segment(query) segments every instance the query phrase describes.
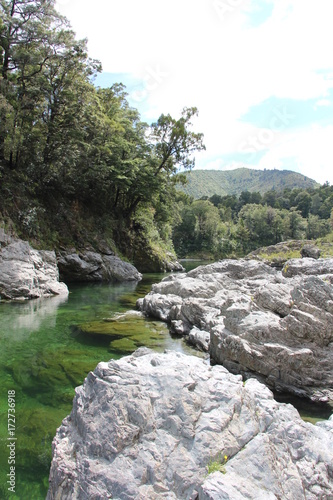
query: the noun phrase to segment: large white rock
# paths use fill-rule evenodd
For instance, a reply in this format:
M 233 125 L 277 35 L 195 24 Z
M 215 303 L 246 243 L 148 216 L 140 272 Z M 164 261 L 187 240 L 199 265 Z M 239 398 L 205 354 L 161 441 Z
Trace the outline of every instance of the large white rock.
M 254 373 L 264 379 L 273 388 L 323 401 L 333 400 L 333 273 L 333 259 L 293 259 L 285 264 L 283 272 L 274 269 L 264 263 L 252 260 L 226 260 L 198 268 L 186 274 L 174 275 L 153 286 L 151 292 L 137 303 L 139 308 L 147 314 L 169 322 L 176 333 L 189 334 L 193 327 L 210 333 L 210 354 L 212 359 L 236 373 Z
M 204 360 L 174 352 L 159 354 L 141 348 L 131 356 L 107 363 L 100 363 L 76 391 L 71 415 L 64 420 L 54 439 L 48 500 L 103 500 L 109 498 L 117 500 L 248 499 L 300 499 L 312 500 L 333 498 L 333 421 L 319 427 L 303 422 L 294 408 L 290 405 L 277 403 L 269 390 L 252 378 L 244 384 L 240 376 L 232 375 L 222 366 L 211 366 Z M 228 456 L 224 474 L 217 472 L 207 477 L 209 462 L 222 456 Z
M 30 299 L 55 295 L 68 295 L 68 289 L 65 284 L 59 282 L 59 275 L 55 253 L 52 251 L 39 251 L 32 248 L 29 243 L 21 240 L 7 238 L 5 241 L 0 242 L 0 298 L 7 299 Z

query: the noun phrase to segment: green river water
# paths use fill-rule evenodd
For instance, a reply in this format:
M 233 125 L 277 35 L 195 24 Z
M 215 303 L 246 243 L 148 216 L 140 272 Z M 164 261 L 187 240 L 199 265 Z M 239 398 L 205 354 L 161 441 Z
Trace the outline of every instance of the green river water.
M 1 443 L 0 466 L 0 499 L 34 500 L 45 499 L 48 487 L 48 476 L 51 459 L 51 444 L 57 428 L 64 417 L 70 413 L 75 387 L 81 384 L 89 371 L 94 369 L 99 362 L 119 358 L 132 352 L 140 346 L 147 346 L 156 350 L 173 349 L 193 354 L 197 353 L 180 339 L 171 337 L 165 324 L 142 317 L 135 309 L 136 300 L 149 292 L 152 283 L 160 280 L 164 275 L 146 275 L 140 284 L 86 285 L 70 286 L 70 295 L 66 299 L 57 297 L 20 303 L 0 303 L 0 439 Z M 15 436 L 15 494 L 8 491 L 10 447 L 6 446 L 14 441 L 8 441 L 8 391 L 15 391 L 15 429 L 11 428 Z

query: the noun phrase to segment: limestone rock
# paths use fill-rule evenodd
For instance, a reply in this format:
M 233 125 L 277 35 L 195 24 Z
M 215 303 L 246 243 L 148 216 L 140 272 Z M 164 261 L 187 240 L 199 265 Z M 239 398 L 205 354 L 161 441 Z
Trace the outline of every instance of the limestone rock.
M 47 499 L 102 500 L 109 498 L 120 500 L 239 499 L 305 499 L 333 498 L 333 422 L 327 421 L 324 426 L 316 426 L 303 422 L 292 406 L 275 402 L 269 389 L 252 379 L 243 384 L 241 377 L 230 374 L 221 366 L 212 367 L 202 359 L 173 352 L 158 354 L 145 349 L 141 349 L 131 356 L 107 363 L 100 363 L 76 391 L 71 415 L 64 420 L 53 441 L 53 455 Z M 224 474 L 217 472 L 207 477 L 207 466 L 211 460 L 218 460 L 221 455 L 227 457 Z
M 209 350 L 210 340 L 210 336 L 209 332 L 207 332 L 197 329 L 199 328 L 193 327 L 189 333 L 188 338 L 188 342 L 199 349 L 203 351 L 208 352 Z
M 0 251 L 0 298 L 7 299 L 30 299 L 55 295 L 68 295 L 68 288 L 64 283 L 60 283 L 55 253 L 52 251 L 38 251 L 32 248 L 29 243 L 18 239 L 2 237 Z
M 304 258 L 300 259 L 291 259 L 287 261 L 282 270 L 283 276 L 287 277 L 291 277 L 299 275 L 316 275 L 333 274 L 333 259 L 323 259 Z
M 282 272 L 255 260 L 226 260 L 198 268 L 186 274 L 172 275 L 153 287 L 151 292 L 138 303 L 142 311 L 170 323 L 172 330 L 187 336 L 194 327 L 210 334 L 210 353 L 212 360 L 223 365 L 233 372 L 245 374 L 251 372 L 262 378 L 273 388 L 322 401 L 333 400 L 333 290 L 332 286 L 333 268 L 333 259 L 304 259 L 291 259 L 286 263 Z
M 103 254 L 91 251 L 84 251 L 80 253 L 73 251 L 67 252 L 63 251 L 58 254 L 58 264 L 61 276 L 68 282 L 91 282 L 108 281 L 106 282 L 138 281 L 142 279 L 142 276 L 132 264 L 122 261 L 120 258 L 113 255 Z

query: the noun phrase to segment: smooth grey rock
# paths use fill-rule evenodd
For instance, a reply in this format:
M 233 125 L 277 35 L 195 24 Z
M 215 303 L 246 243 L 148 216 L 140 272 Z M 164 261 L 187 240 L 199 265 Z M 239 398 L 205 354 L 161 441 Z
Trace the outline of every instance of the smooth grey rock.
M 12 238 L 8 239 L 2 238 L 2 248 L 0 248 L 0 298 L 7 299 L 31 299 L 55 295 L 68 295 L 68 288 L 64 283 L 60 283 L 55 253 L 52 251 L 38 251 L 31 248 L 28 242 Z
M 76 391 L 71 415 L 65 419 L 58 430 L 53 443 L 53 459 L 50 472 L 50 484 L 47 499 L 102 500 L 109 498 L 120 500 L 170 500 L 246 498 L 255 500 L 269 498 L 302 499 L 333 498 L 333 422 L 328 421 L 325 426 L 316 426 L 303 422 L 292 406 L 276 402 L 267 388 L 252 378 L 244 384 L 240 376 L 234 376 L 221 366 L 212 367 L 202 359 L 173 352 L 158 354 L 145 349 L 141 349 L 131 356 L 107 363 L 100 363 Z M 224 474 L 217 472 L 207 477 L 208 463 L 221 455 L 228 457 Z
M 88 251 L 77 253 L 75 251 L 65 252 L 59 252 L 58 259 L 58 264 L 61 276 L 68 282 L 96 282 L 105 281 L 109 282 L 136 281 L 140 281 L 142 276 L 132 264 L 122 261 L 118 256 L 102 254 L 92 251 Z
M 187 336 L 193 327 L 210 334 L 210 354 L 213 361 L 225 365 L 231 372 L 246 374 L 250 372 L 264 378 L 269 385 L 277 390 L 287 391 L 321 401 L 333 400 L 333 301 L 332 274 L 322 274 L 333 270 L 333 259 L 293 259 L 287 262 L 282 273 L 259 261 L 227 260 L 200 267 L 186 274 L 174 275 L 153 286 L 151 291 L 138 305 L 144 313 L 171 323 L 172 330 Z

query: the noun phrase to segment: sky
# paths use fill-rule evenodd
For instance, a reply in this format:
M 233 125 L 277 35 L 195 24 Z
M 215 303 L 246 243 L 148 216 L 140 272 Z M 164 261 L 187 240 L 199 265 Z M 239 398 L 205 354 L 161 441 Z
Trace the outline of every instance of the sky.
M 86 0 L 56 0 L 56 9 L 68 18 L 78 38 L 87 38 L 89 56 L 102 62 L 103 72 L 97 77 L 95 84 L 104 88 L 120 82 L 126 85 L 129 103 L 140 111 L 142 121 L 152 123 L 163 113 L 178 118 L 184 107 L 198 107 L 199 115 L 193 121 L 193 130 L 203 133 L 206 150 L 197 154 L 195 168 L 228 170 L 240 167 L 293 170 L 321 182 L 333 183 L 333 57 L 332 0 Z

